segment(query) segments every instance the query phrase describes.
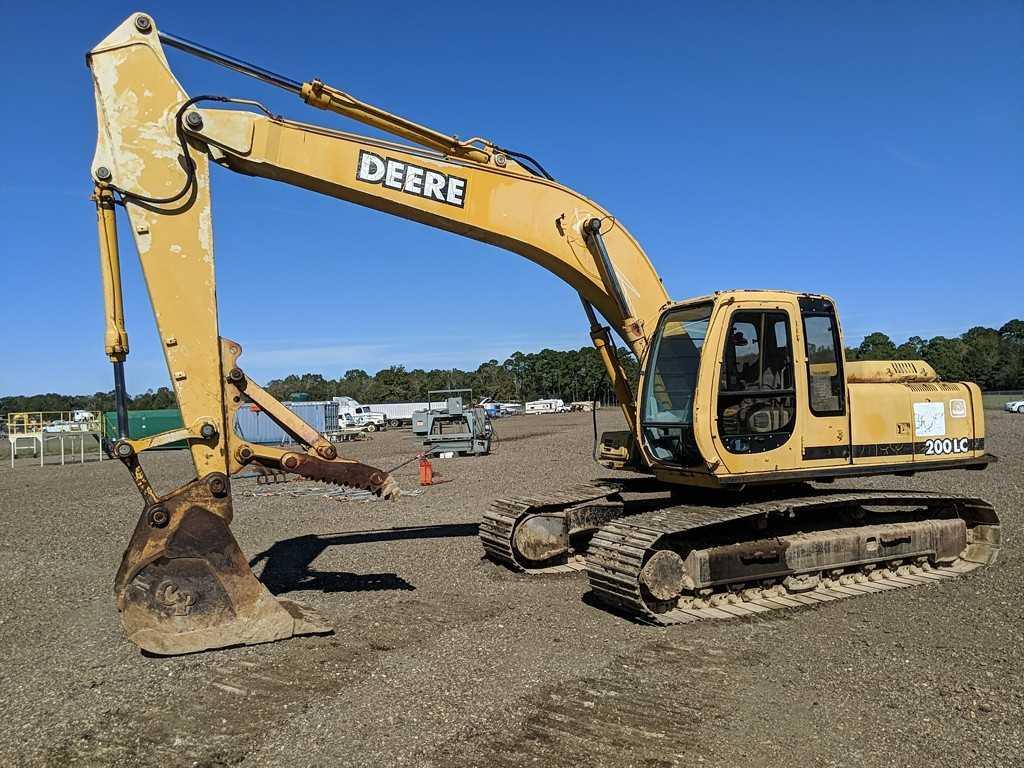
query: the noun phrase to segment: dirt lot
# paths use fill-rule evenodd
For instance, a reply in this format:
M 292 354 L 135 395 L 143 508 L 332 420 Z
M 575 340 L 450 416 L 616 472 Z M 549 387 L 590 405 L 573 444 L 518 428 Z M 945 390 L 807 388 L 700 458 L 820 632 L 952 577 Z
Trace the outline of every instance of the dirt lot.
M 111 592 L 112 578 L 141 504 L 125 470 L 114 462 L 66 467 L 0 467 L 0 588 L 6 609 L 0 617 L 0 679 L 5 715 L 0 723 L 0 765 L 318 766 L 742 766 L 1024 766 L 1024 611 L 1021 606 L 1024 417 L 989 411 L 989 448 L 1003 460 L 988 471 L 847 483 L 971 492 L 995 503 L 1003 519 L 1004 547 L 998 564 L 960 580 L 750 619 L 662 628 L 640 627 L 584 603 L 585 576 L 523 577 L 481 560 L 475 523 L 491 498 L 609 474 L 590 461 L 590 415 L 521 417 L 498 423 L 502 439 L 492 457 L 437 462 L 447 483 L 392 504 L 341 502 L 322 498 L 246 497 L 254 481 L 237 481 L 235 535 L 272 590 L 313 606 L 335 623 L 336 635 L 171 659 L 145 658 L 121 636 Z M 342 452 L 387 468 L 412 454 L 414 442 L 409 432 L 389 432 Z M 157 454 L 146 465 L 162 490 L 191 473 L 186 454 Z M 403 487 L 416 487 L 414 463 L 397 473 Z M 601 420 L 611 427 L 617 415 L 606 411 Z

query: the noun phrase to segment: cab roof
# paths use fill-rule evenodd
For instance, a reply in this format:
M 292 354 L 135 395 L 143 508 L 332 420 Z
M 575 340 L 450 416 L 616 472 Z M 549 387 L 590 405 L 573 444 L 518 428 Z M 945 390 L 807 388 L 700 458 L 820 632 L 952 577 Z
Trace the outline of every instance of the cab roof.
M 747 298 L 755 298 L 759 300 L 770 300 L 774 297 L 781 299 L 801 298 L 824 299 L 835 305 L 835 301 L 828 295 L 777 289 L 730 289 L 722 291 L 717 291 L 713 294 L 690 298 L 667 304 L 665 308 L 671 308 L 689 306 L 708 302 L 737 301 Z

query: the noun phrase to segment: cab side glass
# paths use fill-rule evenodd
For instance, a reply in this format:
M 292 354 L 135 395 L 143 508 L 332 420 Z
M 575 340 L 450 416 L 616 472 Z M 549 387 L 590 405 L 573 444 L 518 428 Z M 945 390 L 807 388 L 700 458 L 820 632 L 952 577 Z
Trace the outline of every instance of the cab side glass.
M 805 314 L 803 320 L 805 333 L 809 389 L 809 402 L 811 412 L 818 416 L 845 414 L 845 392 L 842 368 L 838 347 L 838 331 L 832 314 Z
M 733 314 L 726 338 L 720 377 L 717 413 L 719 437 L 730 453 L 745 454 L 763 452 L 778 448 L 788 440 L 793 431 L 796 411 L 793 359 L 787 313 L 779 311 L 739 311 Z

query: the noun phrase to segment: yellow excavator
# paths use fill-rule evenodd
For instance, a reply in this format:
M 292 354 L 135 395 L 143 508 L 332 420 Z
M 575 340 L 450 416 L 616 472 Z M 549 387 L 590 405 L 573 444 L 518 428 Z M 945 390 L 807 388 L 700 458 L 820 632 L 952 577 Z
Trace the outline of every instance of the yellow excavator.
M 114 367 L 118 438 L 107 447 L 129 468 L 145 504 L 114 581 L 117 604 L 126 635 L 150 654 L 176 654 L 332 631 L 324 619 L 298 603 L 276 598 L 256 579 L 232 534 L 231 476 L 247 468 L 279 470 L 394 497 L 398 488 L 385 471 L 339 456 L 334 445 L 275 400 L 240 368 L 241 345 L 218 335 L 209 172 L 211 162 L 241 174 L 273 179 L 498 246 L 541 265 L 576 289 L 629 429 L 602 435 L 598 459 L 608 468 L 632 472 L 535 496 L 499 499 L 483 514 L 479 537 L 488 558 L 530 574 L 586 569 L 592 593 L 604 605 L 639 620 L 663 624 L 750 615 L 951 578 L 993 561 L 999 549 L 999 522 L 990 504 L 978 498 L 915 492 L 830 490 L 818 486 L 844 477 L 986 467 L 995 458 L 985 452 L 981 393 L 974 383 L 943 383 L 924 361 L 847 362 L 834 302 L 821 294 L 735 289 L 673 303 L 646 255 L 624 226 L 599 205 L 555 181 L 535 159 L 481 138 L 458 140 L 364 102 L 319 80 L 296 81 L 158 29 L 149 14 L 134 13 L 87 54 L 99 123 L 92 169 L 106 313 L 105 350 Z M 160 435 L 133 440 L 128 433 L 124 365 L 129 346 L 124 324 L 116 220 L 117 206 L 128 215 L 184 426 Z M 187 96 L 165 58 L 168 47 L 191 54 L 291 92 L 311 106 L 342 115 L 404 140 L 388 141 L 285 119 L 254 100 L 217 95 Z M 162 496 L 148 482 L 138 458 L 143 451 L 180 440 L 188 441 L 197 478 Z M 296 440 L 293 451 L 248 443 L 233 430 L 236 409 L 254 402 Z M 624 374 L 611 328 L 640 363 L 641 379 L 635 392 Z

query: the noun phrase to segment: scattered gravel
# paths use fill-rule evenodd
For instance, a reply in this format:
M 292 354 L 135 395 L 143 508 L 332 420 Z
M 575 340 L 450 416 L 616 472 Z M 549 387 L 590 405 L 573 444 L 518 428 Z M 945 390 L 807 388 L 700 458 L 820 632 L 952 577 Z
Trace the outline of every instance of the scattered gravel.
M 112 578 L 142 503 L 123 468 L 113 462 L 80 466 L 0 466 L 0 588 L 6 609 L 0 617 L 0 683 L 6 715 L 0 723 L 0 765 L 321 766 L 695 766 L 1024 766 L 1024 612 L 1021 607 L 1024 417 L 989 411 L 988 447 L 1003 460 L 987 471 L 850 481 L 845 486 L 912 487 L 976 494 L 994 502 L 1002 518 L 1004 543 L 999 562 L 964 579 L 744 620 L 658 628 L 637 626 L 584 603 L 584 575 L 527 578 L 482 561 L 475 525 L 491 498 L 607 475 L 591 461 L 590 415 L 518 417 L 497 423 L 501 438 L 493 456 L 435 461 L 442 483 L 396 503 L 340 501 L 316 496 L 248 497 L 253 480 L 236 481 L 234 534 L 272 589 L 314 607 L 335 623 L 336 635 L 169 659 L 144 657 L 122 637 L 112 599 Z M 387 469 L 412 456 L 417 446 L 407 430 L 340 447 L 342 453 Z M 152 480 L 163 491 L 191 476 L 185 453 L 146 456 Z M 413 462 L 396 473 L 401 485 L 415 488 L 418 470 Z M 602 412 L 604 426 L 614 426 L 617 412 Z

